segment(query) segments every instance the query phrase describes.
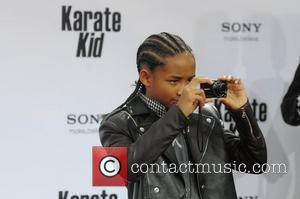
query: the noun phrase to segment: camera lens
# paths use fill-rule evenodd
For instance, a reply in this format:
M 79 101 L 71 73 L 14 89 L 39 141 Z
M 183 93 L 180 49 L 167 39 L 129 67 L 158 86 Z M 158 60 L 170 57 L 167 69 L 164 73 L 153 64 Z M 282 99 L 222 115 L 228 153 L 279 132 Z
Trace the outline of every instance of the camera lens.
M 212 87 L 212 90 L 215 96 L 221 97 L 225 97 L 227 92 L 227 85 L 225 81 L 224 81 L 219 80 L 215 81 Z

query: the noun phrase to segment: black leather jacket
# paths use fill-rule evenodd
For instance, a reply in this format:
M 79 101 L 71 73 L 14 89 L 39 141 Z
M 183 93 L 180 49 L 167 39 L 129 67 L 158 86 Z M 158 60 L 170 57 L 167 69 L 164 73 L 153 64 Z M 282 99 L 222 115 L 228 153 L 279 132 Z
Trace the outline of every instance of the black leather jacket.
M 239 135 L 236 135 L 232 132 L 224 130 L 221 120 L 215 107 L 207 105 L 202 108 L 202 115 L 201 136 L 197 135 L 197 114 L 192 114 L 188 119 L 176 105 L 172 106 L 162 118 L 159 118 L 137 97 L 132 100 L 123 108 L 117 109 L 103 119 L 99 129 L 101 142 L 103 146 L 124 146 L 128 147 L 128 168 L 134 163 L 147 163 L 178 162 L 172 150 L 172 142 L 177 136 L 189 127 L 189 132 L 186 133 L 186 142 L 190 152 L 191 160 L 195 163 L 220 164 L 233 163 L 238 166 L 242 163 L 246 165 L 247 172 L 252 173 L 257 173 L 251 167 L 256 163 L 261 165 L 267 162 L 267 156 L 265 140 L 258 125 L 248 102 L 240 111 L 230 112 L 235 121 Z M 185 175 L 170 173 L 155 174 L 153 173 L 134 173 L 128 169 L 128 199 L 166 199 L 189 198 L 188 192 L 189 188 L 185 187 L 183 181 Z M 230 199 L 237 198 L 232 173 L 230 172 L 217 173 L 200 172 L 195 174 L 197 190 L 201 199 Z M 204 143 L 203 151 L 199 144 Z
M 298 104 L 299 104 L 297 97 L 300 96 L 300 64 L 299 64 L 294 76 L 294 78 L 292 82 L 289 87 L 289 88 L 282 101 L 281 107 L 281 111 L 283 118 L 286 123 L 294 126 L 299 125 L 300 125 L 300 117 L 299 110 L 300 108 Z

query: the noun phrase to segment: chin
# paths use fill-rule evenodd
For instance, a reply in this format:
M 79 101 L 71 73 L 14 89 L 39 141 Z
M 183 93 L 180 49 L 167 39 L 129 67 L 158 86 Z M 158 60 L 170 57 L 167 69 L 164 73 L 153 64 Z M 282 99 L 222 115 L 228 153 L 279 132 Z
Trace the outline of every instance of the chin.
M 169 105 L 168 108 L 169 108 L 174 105 L 176 105 L 178 101 L 176 100 L 172 100 Z

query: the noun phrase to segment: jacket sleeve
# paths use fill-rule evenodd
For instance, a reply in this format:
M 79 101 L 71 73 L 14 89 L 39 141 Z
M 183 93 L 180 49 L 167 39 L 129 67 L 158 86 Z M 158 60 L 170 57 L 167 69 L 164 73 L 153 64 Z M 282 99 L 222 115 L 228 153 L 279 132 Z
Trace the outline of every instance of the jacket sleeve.
M 246 168 L 240 168 L 245 169 L 245 173 L 246 172 L 257 174 L 263 172 L 262 166 L 267 162 L 267 150 L 265 141 L 262 133 L 259 127 L 250 105 L 248 101 L 243 107 L 242 106 L 239 110 L 231 111 L 231 114 L 236 124 L 236 128 L 239 134 L 238 136 L 229 130 L 225 130 L 224 137 L 227 149 L 229 150 L 232 162 L 237 163 L 238 165 L 242 164 L 246 166 Z
M 140 164 L 144 163 L 148 164 L 153 162 L 167 149 L 174 139 L 188 124 L 189 120 L 182 112 L 179 107 L 175 105 L 169 109 L 165 115 L 152 124 L 150 128 L 141 135 L 134 141 L 133 137 L 129 135 L 128 126 L 124 126 L 124 124 L 129 124 L 123 120 L 127 120 L 127 117 L 118 117 L 116 118 L 112 117 L 109 119 L 102 122 L 99 129 L 100 136 L 100 140 L 103 146 L 110 147 L 115 146 L 121 146 L 128 147 L 128 181 L 136 181 L 143 173 L 136 173 L 131 171 L 131 166 L 135 163 Z
M 299 64 L 297 69 L 293 80 L 286 94 L 285 95 L 281 104 L 281 110 L 282 116 L 284 120 L 287 124 L 294 125 L 300 125 L 300 109 L 299 101 L 300 91 L 300 64 Z

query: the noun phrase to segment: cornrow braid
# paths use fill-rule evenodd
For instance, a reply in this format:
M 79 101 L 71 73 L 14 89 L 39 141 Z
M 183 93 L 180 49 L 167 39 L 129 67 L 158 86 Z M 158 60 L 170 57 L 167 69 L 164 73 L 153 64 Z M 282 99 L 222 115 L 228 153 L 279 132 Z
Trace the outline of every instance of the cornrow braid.
M 142 93 L 146 92 L 144 90 L 145 88 L 140 80 L 139 79 L 136 83 L 135 81 L 136 86 L 135 89 L 131 94 L 125 101 L 125 102 L 121 104 L 118 108 L 121 108 L 130 101 L 138 94 L 136 93 L 142 92 Z
M 137 54 L 137 68 L 139 72 L 140 70 L 142 65 L 145 64 L 152 70 L 157 66 L 165 65 L 164 64 L 164 58 L 177 55 L 181 53 L 187 52 L 192 54 L 192 50 L 179 36 L 164 32 L 162 32 L 162 33 L 149 36 L 140 46 L 138 49 Z
M 169 33 L 163 32 L 159 34 L 154 34 L 148 37 L 139 47 L 137 53 L 137 60 L 136 60 L 138 72 L 140 72 L 142 66 L 147 65 L 150 70 L 154 70 L 157 66 L 161 66 L 165 65 L 164 60 L 166 57 L 170 57 L 175 56 L 182 53 L 188 53 L 193 54 L 191 49 L 179 36 Z M 131 100 L 140 92 L 145 94 L 145 87 L 139 79 L 136 83 L 136 87 L 132 94 L 131 94 L 123 104 L 119 106 L 119 108 L 125 105 Z

